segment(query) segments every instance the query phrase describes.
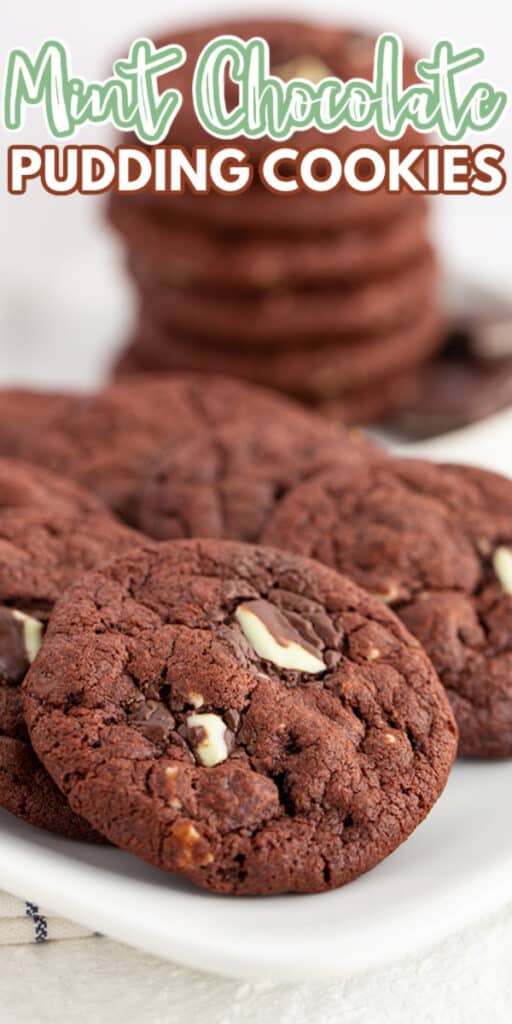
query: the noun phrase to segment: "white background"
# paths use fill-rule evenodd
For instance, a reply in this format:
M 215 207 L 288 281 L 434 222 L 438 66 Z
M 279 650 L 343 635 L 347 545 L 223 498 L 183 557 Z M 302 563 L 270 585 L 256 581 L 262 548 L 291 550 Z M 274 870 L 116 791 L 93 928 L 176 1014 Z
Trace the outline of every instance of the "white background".
M 4 378 L 75 381 L 82 376 L 85 384 L 90 382 L 91 358 L 125 334 L 133 311 L 130 292 L 125 289 L 113 241 L 101 226 L 100 207 L 92 197 L 49 197 L 35 184 L 28 197 L 9 197 L 0 189 L 0 220 L 3 242 L 0 248 L 0 338 L 4 339 L 0 354 L 0 372 Z M 189 0 L 186 4 L 161 0 L 91 0 L 85 3 L 71 3 L 67 0 L 26 0 L 2 5 L 0 17 L 0 65 L 13 45 L 35 47 L 47 37 L 60 37 L 70 44 L 76 72 L 92 79 L 106 76 L 113 58 L 138 34 L 149 34 L 163 26 L 231 14 L 278 13 L 341 21 L 361 22 L 401 32 L 424 55 L 436 39 L 447 37 L 460 46 L 481 45 L 488 51 L 487 76 L 512 94 L 511 19 L 506 0 L 471 3 L 460 0 L 389 0 L 385 5 L 378 0 L 326 0 L 321 4 L 312 0 L 260 0 L 257 4 L 240 0 Z M 510 288 L 512 281 L 510 226 L 512 222 L 512 178 L 506 193 L 493 197 L 438 197 L 434 203 L 441 245 L 450 265 Z M 47 142 L 40 112 L 32 111 L 22 140 L 35 145 Z M 512 113 L 511 109 L 493 137 L 507 149 L 511 133 Z M 110 132 L 84 128 L 78 141 L 109 142 Z M 2 151 L 16 137 L 12 135 L 1 139 Z

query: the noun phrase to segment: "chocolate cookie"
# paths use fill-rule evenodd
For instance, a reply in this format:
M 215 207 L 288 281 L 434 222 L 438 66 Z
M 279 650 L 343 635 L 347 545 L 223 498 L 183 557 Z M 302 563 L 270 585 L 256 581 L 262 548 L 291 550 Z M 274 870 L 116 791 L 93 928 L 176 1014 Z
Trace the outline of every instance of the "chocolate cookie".
M 424 246 L 416 261 L 409 267 L 375 281 L 367 281 L 352 285 L 295 291 L 277 288 L 262 292 L 228 295 L 214 291 L 191 292 L 184 288 L 156 285 L 152 282 L 138 280 L 143 302 L 150 308 L 155 321 L 178 333 L 190 334 L 204 344 L 214 344 L 217 338 L 223 347 L 232 346 L 242 351 L 249 348 L 269 350 L 315 345 L 318 337 L 326 336 L 339 337 L 341 344 L 347 338 L 390 332 L 411 321 L 422 304 L 433 301 L 438 273 L 437 261 L 430 247 Z
M 446 687 L 460 729 L 460 754 L 487 757 L 512 757 L 512 483 L 497 475 L 467 467 L 440 466 L 422 461 L 386 461 L 350 477 L 338 471 L 322 474 L 295 489 L 278 506 L 263 535 L 265 543 L 286 547 L 299 554 L 312 556 L 349 575 L 392 607 L 423 644 Z
M 146 473 L 151 460 L 163 445 L 183 443 L 197 434 L 201 435 L 224 423 L 233 423 L 241 417 L 272 421 L 278 434 L 281 417 L 306 426 L 319 437 L 323 429 L 326 444 L 334 444 L 334 435 L 319 423 L 315 426 L 311 416 L 276 395 L 227 378 L 186 374 L 172 377 L 136 377 L 111 386 L 91 397 L 73 397 L 61 412 L 56 413 L 43 431 L 32 431 L 30 420 L 20 425 L 14 440 L 9 433 L 5 439 L 1 428 L 4 420 L 3 397 L 0 391 L 0 452 L 5 455 L 16 455 L 50 468 L 76 480 L 96 493 L 127 520 L 133 523 L 140 482 Z M 351 436 L 340 432 L 337 437 L 341 446 L 353 447 Z M 5 416 L 10 417 L 11 401 L 9 396 Z
M 266 398 L 266 408 L 246 402 L 244 409 L 238 399 L 244 400 L 244 390 L 235 385 L 229 407 L 231 415 L 219 417 L 215 408 L 205 400 L 203 424 L 197 429 L 177 437 L 155 457 L 140 488 L 135 521 L 143 532 L 157 539 L 180 539 L 190 537 L 205 537 L 257 541 L 276 504 L 290 488 L 327 466 L 340 465 L 344 470 L 356 473 L 367 460 L 385 458 L 384 450 L 374 446 L 358 431 L 340 431 L 303 409 L 279 399 Z
M 24 683 L 24 706 L 34 746 L 76 812 L 81 813 L 118 845 L 156 865 L 218 892 L 255 894 L 320 891 L 342 885 L 366 871 L 395 849 L 425 816 L 444 787 L 456 749 L 456 731 L 448 701 L 424 651 L 386 607 L 345 579 L 316 563 L 268 549 L 219 541 L 182 541 L 152 547 L 116 561 L 82 579 L 59 601 L 37 660 Z
M 29 460 L 75 480 L 100 495 L 105 502 L 120 512 L 128 505 L 141 467 L 145 465 L 148 457 L 168 435 L 180 410 L 174 404 L 179 400 L 179 387 L 169 386 L 166 380 L 152 381 L 148 379 L 140 383 L 135 380 L 119 387 L 109 388 L 92 397 L 79 395 L 67 396 L 67 401 L 48 402 L 48 418 L 42 423 L 38 420 L 34 423 L 30 415 L 25 420 L 20 417 L 15 433 L 9 428 L 4 435 L 4 422 L 9 423 L 17 393 L 0 392 L 0 454 Z
M 0 631 L 2 655 L 0 662 L 0 806 L 24 820 L 72 838 L 101 840 L 88 824 L 73 813 L 36 758 L 30 745 L 22 711 L 20 685 L 39 648 L 50 613 L 57 598 L 71 581 L 110 556 L 127 552 L 142 540 L 135 532 L 115 522 L 97 499 L 69 482 L 31 465 L 0 459 L 0 543 L 2 550 L 0 565 Z
M 0 388 L 0 455 L 6 455 L 10 457 L 19 457 L 27 437 L 32 435 L 36 437 L 52 431 L 54 421 L 60 419 L 74 403 L 76 396 L 68 393 L 46 392 L 17 388 Z
M 277 287 L 297 288 L 306 285 L 330 285 L 371 279 L 417 259 L 425 244 L 427 208 L 423 202 L 381 223 L 364 223 L 342 231 L 318 233 L 312 225 L 304 236 L 273 233 L 200 229 L 188 220 L 167 221 L 141 215 L 140 210 L 122 202 L 123 197 L 114 196 L 110 208 L 111 220 L 130 249 L 130 265 L 137 280 L 183 287 L 189 286 L 232 291 L 265 290 Z
M 194 371 L 210 373 L 231 373 L 240 378 L 287 393 L 312 403 L 331 398 L 337 398 L 360 387 L 421 363 L 442 344 L 443 328 L 440 313 L 430 307 L 421 307 L 412 321 L 386 333 L 344 339 L 319 337 L 315 347 L 277 348 L 263 352 L 240 347 L 224 348 L 167 331 L 151 322 L 151 310 L 147 310 L 135 339 L 121 358 L 115 371 L 120 377 L 124 374 Z

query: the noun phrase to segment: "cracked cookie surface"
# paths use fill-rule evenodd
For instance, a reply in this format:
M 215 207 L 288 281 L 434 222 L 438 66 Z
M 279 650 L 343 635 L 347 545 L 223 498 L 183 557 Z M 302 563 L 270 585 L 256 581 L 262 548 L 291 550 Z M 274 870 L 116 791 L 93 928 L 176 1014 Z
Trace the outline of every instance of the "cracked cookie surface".
M 335 464 L 355 473 L 366 461 L 385 457 L 385 451 L 371 444 L 358 430 L 348 431 L 327 423 L 296 404 L 259 390 L 249 388 L 237 381 L 203 389 L 202 395 L 194 400 L 197 413 L 194 428 L 187 419 L 182 426 L 176 421 L 173 439 L 153 460 L 140 487 L 135 516 L 136 526 L 157 540 L 207 537 L 257 542 L 276 504 L 289 489 L 321 469 Z
M 20 687 L 29 666 L 36 656 L 53 605 L 67 585 L 81 574 L 114 554 L 122 554 L 141 542 L 140 536 L 114 520 L 98 499 L 75 485 L 35 466 L 11 460 L 0 460 L 0 806 L 23 819 L 71 838 L 100 840 L 89 824 L 74 814 L 35 756 L 30 744 L 23 714 Z
M 15 430 L 0 431 L 0 453 L 25 459 L 75 480 L 95 493 L 132 525 L 136 518 L 139 489 L 153 459 L 162 447 L 184 445 L 195 436 L 200 436 L 207 445 L 207 434 L 222 425 L 240 419 L 273 422 L 275 433 L 279 436 L 281 420 L 297 431 L 315 436 L 327 446 L 337 443 L 348 452 L 377 451 L 359 435 L 341 429 L 336 430 L 285 398 L 229 377 L 185 373 L 170 375 L 135 375 L 92 396 L 59 396 L 46 399 L 37 396 L 30 400 L 29 411 L 35 407 L 42 425 L 34 430 L 30 416 L 20 418 L 16 392 L 0 392 L 0 426 L 11 423 L 13 406 L 18 409 Z
M 444 787 L 456 751 L 456 729 L 446 695 L 420 645 L 387 608 L 346 579 L 319 564 L 270 549 L 224 541 L 198 540 L 151 545 L 85 576 L 58 602 L 42 647 L 24 685 L 25 711 L 35 749 L 75 809 L 118 845 L 156 865 L 218 892 L 257 894 L 318 891 L 342 885 L 366 871 L 394 850 L 426 815 Z
M 460 754 L 498 758 L 512 755 L 512 483 L 496 474 L 466 466 L 443 466 L 417 460 L 387 461 L 348 479 L 338 471 L 321 474 L 292 491 L 277 508 L 264 534 L 265 543 L 283 546 L 299 554 L 311 556 L 348 575 L 386 602 L 424 645 L 448 693 L 460 731 Z

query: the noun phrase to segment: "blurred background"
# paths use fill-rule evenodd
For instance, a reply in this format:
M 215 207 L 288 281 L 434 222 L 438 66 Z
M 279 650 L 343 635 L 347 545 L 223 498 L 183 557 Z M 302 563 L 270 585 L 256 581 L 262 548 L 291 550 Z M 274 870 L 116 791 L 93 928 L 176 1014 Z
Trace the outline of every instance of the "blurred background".
M 10 197 L 0 190 L 0 213 L 3 235 L 0 257 L 0 370 L 1 380 L 90 387 L 99 379 L 108 355 L 126 336 L 134 314 L 134 299 L 123 269 L 118 242 L 102 220 L 101 201 L 91 197 L 50 197 L 35 183 L 24 197 Z M 224 16 L 278 15 L 363 25 L 400 32 L 412 47 L 425 55 L 435 40 L 446 36 L 459 46 L 482 45 L 489 53 L 485 74 L 512 94 L 512 66 L 503 0 L 491 0 L 483 7 L 454 0 L 431 0 L 425 4 L 412 4 L 406 0 L 389 0 L 385 6 L 374 0 L 326 0 L 320 5 L 297 0 L 260 0 L 257 7 L 235 0 L 189 0 L 186 5 L 155 0 L 91 1 L 79 5 L 60 0 L 31 3 L 29 17 L 25 4 L 5 4 L 1 15 L 0 60 L 3 67 L 7 50 L 18 44 L 32 49 L 49 37 L 58 37 L 70 44 L 75 71 L 89 78 L 106 76 L 113 58 L 138 34 L 156 34 L 160 30 Z M 511 290 L 510 227 L 512 220 L 512 185 L 496 197 L 438 197 L 433 200 L 436 234 L 448 267 L 471 278 L 499 287 L 505 293 Z M 14 142 L 41 145 L 48 141 L 40 113 L 31 110 L 23 135 L 2 137 L 1 149 Z M 109 144 L 110 131 L 87 128 L 82 131 L 76 141 Z M 486 138 L 507 146 L 506 121 Z

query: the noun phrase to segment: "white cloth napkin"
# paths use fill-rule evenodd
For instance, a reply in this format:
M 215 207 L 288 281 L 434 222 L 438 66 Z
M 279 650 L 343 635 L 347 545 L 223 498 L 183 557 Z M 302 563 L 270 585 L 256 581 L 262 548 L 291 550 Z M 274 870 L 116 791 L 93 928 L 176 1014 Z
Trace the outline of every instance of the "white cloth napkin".
M 0 948 L 0 1019 L 3 1024 L 202 1024 L 483 1024 L 510 1024 L 512 996 L 512 907 L 490 920 L 452 937 L 421 957 L 411 957 L 393 966 L 329 984 L 313 984 L 284 985 L 216 977 L 157 959 L 135 949 L 129 949 L 107 939 L 83 938 L 77 941 Z
M 33 903 L 20 900 L 6 893 L 0 892 L 0 946 L 17 945 L 36 943 L 40 944 L 48 941 L 74 939 L 92 936 L 92 932 L 47 912 Z

